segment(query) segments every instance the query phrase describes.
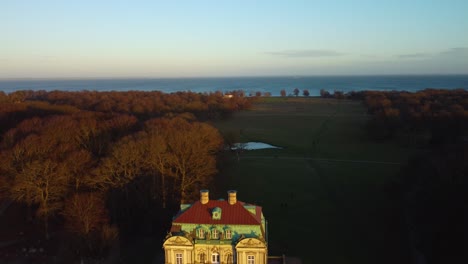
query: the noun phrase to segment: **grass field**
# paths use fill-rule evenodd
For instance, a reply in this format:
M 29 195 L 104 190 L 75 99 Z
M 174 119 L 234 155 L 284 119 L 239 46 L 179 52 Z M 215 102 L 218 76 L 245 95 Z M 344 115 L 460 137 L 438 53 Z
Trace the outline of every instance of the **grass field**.
M 369 138 L 364 127 L 368 118 L 362 105 L 354 101 L 314 98 L 264 98 L 251 110 L 237 113 L 233 118 L 213 124 L 223 133 L 236 134 L 242 142 L 259 141 L 282 147 L 278 149 L 246 151 L 240 155 L 239 161 L 234 154 L 229 154 L 219 176 L 217 190 L 213 190 L 213 196 L 225 197 L 227 189 L 237 189 L 239 200 L 260 204 L 269 223 L 269 248 L 271 256 L 283 254 L 300 257 L 304 263 L 407 263 L 406 236 L 400 224 L 397 202 L 392 200 L 387 189 L 390 182 L 395 179 L 400 167 L 399 163 L 404 162 L 418 150 L 404 148 L 393 142 L 377 142 Z

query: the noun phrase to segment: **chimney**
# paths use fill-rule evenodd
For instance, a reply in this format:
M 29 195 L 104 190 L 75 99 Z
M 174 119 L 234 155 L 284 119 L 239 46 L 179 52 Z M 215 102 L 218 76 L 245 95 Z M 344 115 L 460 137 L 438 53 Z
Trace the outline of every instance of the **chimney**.
M 237 200 L 236 193 L 238 192 L 235 190 L 229 190 L 228 193 L 228 201 L 230 205 L 236 204 Z
M 200 203 L 203 204 L 207 204 L 209 201 L 209 191 L 205 189 L 200 191 Z

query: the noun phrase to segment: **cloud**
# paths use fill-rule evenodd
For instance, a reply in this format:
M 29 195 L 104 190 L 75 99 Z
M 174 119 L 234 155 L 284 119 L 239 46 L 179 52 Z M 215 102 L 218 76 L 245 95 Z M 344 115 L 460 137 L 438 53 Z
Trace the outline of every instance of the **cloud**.
M 447 58 L 455 58 L 464 57 L 468 56 L 468 48 L 466 47 L 457 47 L 434 53 L 415 53 L 403 54 L 397 55 L 398 58 L 405 59 L 435 59 L 440 58 L 438 59 Z
M 439 53 L 439 55 L 446 56 L 468 56 L 468 48 L 466 47 L 458 47 L 456 48 L 452 48 L 450 49 Z
M 266 52 L 267 54 L 275 56 L 284 57 L 295 58 L 316 57 L 327 57 L 340 56 L 344 55 L 344 53 L 336 52 L 338 51 L 328 50 L 306 49 L 308 50 L 286 50 L 282 51 Z
M 397 56 L 400 58 L 426 58 L 432 56 L 431 54 L 425 53 L 413 53 L 409 54 L 403 54 Z
M 367 58 L 377 58 L 378 56 L 374 54 L 361 54 L 360 57 Z

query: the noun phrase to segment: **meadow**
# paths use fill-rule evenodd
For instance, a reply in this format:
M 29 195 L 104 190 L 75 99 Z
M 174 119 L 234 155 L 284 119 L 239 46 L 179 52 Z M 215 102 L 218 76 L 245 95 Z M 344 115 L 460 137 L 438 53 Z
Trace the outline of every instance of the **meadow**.
M 284 255 L 301 258 L 303 263 L 406 263 L 409 258 L 407 239 L 398 197 L 392 191 L 393 184 L 398 181 L 399 167 L 420 149 L 406 148 L 396 142 L 374 140 L 367 134 L 366 123 L 369 117 L 359 101 L 327 99 L 311 97 L 270 97 L 260 99 L 252 109 L 235 113 L 233 118 L 213 123 L 224 135 L 228 134 L 242 142 L 258 141 L 282 147 L 277 149 L 243 151 L 239 156 L 230 151 L 225 158 L 212 196 L 225 198 L 227 189 L 237 189 L 239 200 L 261 205 L 268 222 L 270 255 Z

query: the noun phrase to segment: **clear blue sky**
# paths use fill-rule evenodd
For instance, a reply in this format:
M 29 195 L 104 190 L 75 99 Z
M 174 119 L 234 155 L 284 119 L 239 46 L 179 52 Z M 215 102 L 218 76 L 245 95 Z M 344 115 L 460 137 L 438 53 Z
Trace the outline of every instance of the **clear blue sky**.
M 420 0 L 364 1 L 315 1 L 311 0 L 297 1 L 243 1 L 239 0 L 191 1 L 109 1 L 87 0 L 72 1 L 58 0 L 0 0 L 0 78 L 163 77 L 226 76 L 395 74 L 468 74 L 468 0 L 424 1 Z

